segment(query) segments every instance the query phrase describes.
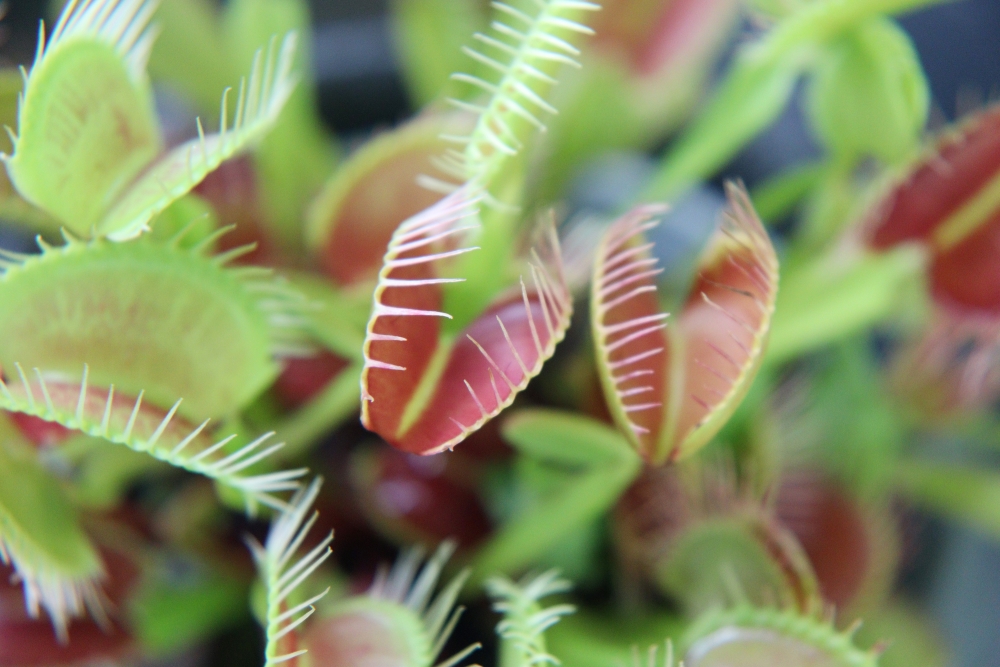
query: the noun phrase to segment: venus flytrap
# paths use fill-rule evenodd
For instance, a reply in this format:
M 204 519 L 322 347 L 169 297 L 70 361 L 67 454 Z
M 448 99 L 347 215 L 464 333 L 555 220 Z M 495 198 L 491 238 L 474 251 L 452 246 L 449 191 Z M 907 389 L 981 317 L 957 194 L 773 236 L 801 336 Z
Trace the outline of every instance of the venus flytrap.
M 170 150 L 164 151 L 145 68 L 155 33 L 148 26 L 157 3 L 143 0 L 88 0 L 67 5 L 47 42 L 41 31 L 36 59 L 26 77 L 13 153 L 6 160 L 9 175 L 20 195 L 51 214 L 76 235 L 126 240 L 141 234 L 157 214 L 196 186 L 210 171 L 262 136 L 272 126 L 295 85 L 291 69 L 295 48 L 294 33 L 256 58 L 248 80 L 241 84 L 234 117 L 230 118 L 229 95 L 224 93 L 218 134 L 199 133 L 199 137 Z
M 822 667 L 875 667 L 878 663 L 878 653 L 874 650 L 861 650 L 853 644 L 853 636 L 860 624 L 855 624 L 845 632 L 840 632 L 827 620 L 815 614 L 810 615 L 775 609 L 760 609 L 742 606 L 727 610 L 707 613 L 688 630 L 684 640 L 684 664 L 688 667 L 748 667 L 765 664 L 777 667 L 796 667 L 806 664 Z
M 572 309 L 554 229 L 544 230 L 523 262 L 516 256 L 516 201 L 500 195 L 523 178 L 518 164 L 529 136 L 545 127 L 538 116 L 554 111 L 543 97 L 556 82 L 553 75 L 560 66 L 573 63 L 578 50 L 567 40 L 591 30 L 577 20 L 598 8 L 595 4 L 573 0 L 534 0 L 532 13 L 498 2 L 491 34 L 477 34 L 483 51 L 467 49 L 468 55 L 494 72 L 495 82 L 461 72 L 454 77 L 488 94 L 482 104 L 454 100 L 459 107 L 476 115 L 469 133 L 443 136 L 462 148 L 448 151 L 435 165 L 453 180 L 424 179 L 424 184 L 452 194 L 399 225 L 389 244 L 373 298 L 373 309 L 365 344 L 365 368 L 362 373 L 362 422 L 402 450 L 427 454 L 450 449 L 505 408 L 539 371 L 565 333 Z M 525 268 L 518 286 L 518 265 Z
M 31 616 L 37 618 L 42 610 L 49 616 L 59 641 L 65 643 L 69 641 L 68 625 L 72 619 L 88 613 L 107 624 L 100 581 L 104 578 L 104 566 L 95 546 L 83 530 L 75 509 L 57 480 L 39 464 L 28 446 L 11 433 L 3 433 L 0 445 L 0 539 L 0 562 L 12 566 L 23 587 L 25 604 Z
M 657 465 L 689 456 L 707 443 L 738 407 L 763 359 L 777 292 L 778 265 L 774 250 L 744 190 L 729 186 L 729 205 L 720 227 L 709 242 L 700 261 L 697 276 L 675 326 L 657 299 L 657 261 L 643 235 L 654 226 L 659 209 L 639 207 L 608 228 L 595 259 L 591 296 L 592 329 L 603 389 L 613 417 L 634 447 L 649 462 Z
M 527 263 L 530 286 L 523 281 L 497 297 L 486 311 L 455 335 L 440 322 L 454 319 L 443 308 L 448 286 L 463 281 L 454 268 L 462 255 L 478 250 L 465 244 L 470 232 L 478 229 L 478 192 L 467 186 L 403 223 L 393 235 L 373 298 L 373 309 L 364 348 L 365 367 L 362 373 L 362 423 L 398 448 L 412 453 L 431 454 L 452 448 L 510 404 L 551 355 L 568 328 L 572 307 L 561 265 L 560 249 L 554 230 L 550 225 Z
M 309 652 L 306 664 L 329 667 L 357 667 L 361 665 L 384 665 L 388 667 L 454 667 L 479 648 L 480 644 L 472 644 L 451 657 L 437 661 L 463 610 L 454 605 L 469 573 L 462 572 L 435 594 L 444 566 L 454 550 L 454 544 L 443 543 L 429 560 L 423 562 L 423 552 L 417 547 L 404 552 L 391 570 L 380 569 L 368 593 L 337 601 L 323 609 L 304 637 L 303 644 Z

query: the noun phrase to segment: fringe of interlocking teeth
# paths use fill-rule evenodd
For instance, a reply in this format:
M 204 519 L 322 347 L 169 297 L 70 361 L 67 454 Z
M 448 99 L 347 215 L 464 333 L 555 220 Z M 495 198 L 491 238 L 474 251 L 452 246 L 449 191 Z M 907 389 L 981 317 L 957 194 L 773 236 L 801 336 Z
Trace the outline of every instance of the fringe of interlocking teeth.
M 425 316 L 451 319 L 451 315 L 445 312 L 396 307 L 383 304 L 382 299 L 387 288 L 406 288 L 462 282 L 463 278 L 396 279 L 390 276 L 397 268 L 432 263 L 480 249 L 476 247 L 460 247 L 452 250 L 432 252 L 434 244 L 460 236 L 478 227 L 478 196 L 471 195 L 472 189 L 464 188 L 403 222 L 394 233 L 385 254 L 377 285 L 373 293 L 373 305 L 363 349 L 362 396 L 364 403 L 374 402 L 374 398 L 366 391 L 365 380 L 370 368 L 404 372 L 407 368 L 375 359 L 370 354 L 371 342 L 379 341 L 407 342 L 404 337 L 375 333 L 373 328 L 381 316 Z M 399 256 L 413 250 L 423 250 L 426 254 L 403 258 Z
M 504 640 L 512 643 L 522 654 L 523 664 L 532 666 L 548 664 L 559 665 L 560 661 L 545 650 L 544 632 L 565 616 L 575 612 L 575 607 L 568 604 L 560 604 L 543 608 L 539 602 L 547 596 L 567 592 L 571 587 L 570 581 L 560 578 L 557 570 L 551 570 L 540 575 L 529 575 L 516 583 L 505 577 L 493 577 L 485 583 L 488 594 L 494 599 L 493 609 L 504 616 L 497 628 L 497 634 Z
M 69 0 L 61 13 L 50 38 L 46 40 L 43 21 L 40 25 L 37 48 L 32 72 L 40 65 L 45 57 L 63 45 L 79 37 L 100 41 L 111 45 L 125 61 L 131 77 L 138 82 L 146 81 L 146 66 L 156 35 L 156 29 L 150 26 L 150 21 L 159 4 L 159 0 Z
M 701 296 L 704 302 L 728 319 L 749 335 L 749 342 L 743 342 L 733 333 L 728 337 L 747 361 L 741 365 L 732 355 L 713 342 L 708 345 L 716 355 L 714 363 L 704 360 L 695 360 L 698 365 L 734 387 L 742 381 L 763 351 L 765 337 L 760 334 L 768 330 L 773 312 L 777 282 L 778 263 L 769 239 L 755 212 L 747 194 L 741 187 L 728 183 L 726 187 L 729 205 L 723 214 L 719 232 L 748 253 L 752 260 L 749 269 L 738 262 L 730 254 L 727 261 L 748 279 L 756 292 L 740 289 L 720 283 L 714 283 L 719 287 L 753 301 L 754 305 L 763 315 L 761 325 L 756 328 L 738 314 L 716 302 L 703 292 Z M 708 412 L 702 422 L 715 412 L 724 408 L 733 392 L 726 396 L 717 396 L 708 401 L 692 392 L 691 398 Z
M 20 384 L 9 384 L 0 379 L 0 408 L 31 415 L 146 454 L 171 465 L 218 481 L 242 492 L 249 502 L 255 501 L 277 509 L 284 509 L 288 504 L 271 494 L 298 489 L 299 479 L 308 472 L 305 468 L 244 476 L 241 472 L 280 450 L 285 443 L 265 445 L 274 435 L 273 431 L 263 435 L 232 453 L 225 452 L 224 447 L 237 437 L 233 434 L 213 443 L 196 453 L 190 455 L 188 447 L 196 440 L 211 442 L 203 433 L 211 420 L 206 420 L 170 449 L 157 448 L 158 443 L 171 424 L 181 403 L 180 399 L 171 407 L 150 436 L 141 438 L 133 430 L 142 406 L 143 396 L 141 391 L 132 407 L 124 430 L 113 429 L 111 424 L 115 395 L 113 384 L 105 397 L 100 423 L 86 415 L 89 368 L 84 366 L 74 411 L 68 411 L 56 406 L 44 376 L 37 368 L 33 369 L 41 396 L 35 396 L 27 376 L 20 364 L 14 363 Z
M 878 658 L 888 645 L 881 641 L 867 651 L 855 646 L 854 637 L 862 625 L 860 618 L 841 631 L 835 625 L 835 610 L 831 607 L 807 613 L 775 607 L 754 607 L 742 602 L 734 607 L 709 611 L 695 621 L 687 631 L 684 643 L 691 647 L 699 640 L 725 628 L 737 638 L 736 630 L 771 630 L 781 636 L 791 638 L 811 645 L 831 656 L 839 667 L 878 667 Z
M 635 210 L 609 229 L 603 248 L 597 257 L 596 272 L 593 288 L 597 341 L 602 363 L 614 387 L 615 397 L 632 432 L 637 438 L 650 434 L 649 430 L 634 422 L 628 415 L 662 406 L 660 401 L 649 401 L 646 395 L 655 390 L 653 385 L 625 386 L 635 380 L 655 374 L 657 363 L 661 368 L 665 347 L 655 347 L 619 360 L 612 360 L 610 355 L 623 346 L 665 329 L 668 312 L 638 317 L 613 325 L 605 324 L 609 312 L 643 294 L 658 292 L 654 278 L 663 271 L 654 255 L 647 257 L 653 247 L 653 243 L 644 243 L 644 234 L 660 224 L 656 216 L 666 211 L 664 206 L 645 206 Z M 653 360 L 651 364 L 636 367 L 647 360 Z M 635 240 L 640 241 L 639 245 L 632 245 Z
M 24 557 L 17 538 L 0 523 L 0 562 L 13 568 L 22 585 L 26 608 L 31 617 L 38 618 L 43 608 L 50 619 L 58 639 L 62 644 L 68 641 L 68 627 L 71 619 L 82 617 L 87 612 L 101 627 L 107 627 L 108 621 L 105 610 L 105 599 L 98 583 L 101 574 L 91 577 L 71 578 L 45 567 L 38 567 L 36 563 L 29 563 L 30 558 Z
M 380 568 L 367 594 L 372 598 L 389 601 L 405 606 L 420 618 L 431 644 L 430 660 L 434 660 L 442 651 L 464 610 L 461 606 L 454 606 L 459 594 L 469 575 L 468 568 L 462 571 L 450 581 L 448 585 L 434 596 L 434 593 L 445 565 L 456 549 L 455 542 L 447 541 L 441 544 L 431 558 L 424 563 L 424 550 L 418 546 L 406 550 L 388 573 L 384 568 Z M 475 642 L 445 661 L 438 663 L 434 667 L 452 667 L 482 646 Z
M 292 564 L 292 559 L 299 550 L 316 521 L 318 512 L 309 513 L 319 493 L 321 479 L 317 478 L 306 488 L 299 490 L 282 513 L 273 523 L 264 546 L 251 537 L 247 539 L 267 592 L 265 667 L 280 664 L 294 659 L 306 653 L 307 649 L 295 649 L 294 632 L 316 612 L 315 605 L 329 592 L 329 588 L 303 601 L 290 606 L 289 599 L 303 584 L 331 555 L 332 531 L 315 546 Z M 283 653 L 285 641 L 293 644 L 293 650 Z
M 465 425 L 451 417 L 451 421 L 460 429 L 460 435 L 442 446 L 446 448 L 455 444 L 513 403 L 516 397 L 541 370 L 546 360 L 552 356 L 557 345 L 564 337 L 572 315 L 572 298 L 568 290 L 563 273 L 560 248 L 554 225 L 549 224 L 546 237 L 558 276 L 554 278 L 536 251 L 532 249 L 532 260 L 529 264 L 535 293 L 542 311 L 543 324 L 548 335 L 545 345 L 542 345 L 538 332 L 540 326 L 536 322 L 523 278 L 520 282 L 521 294 L 527 320 L 537 355 L 534 364 L 529 368 L 519 353 L 499 315 L 496 319 L 510 351 L 522 373 L 522 381 L 515 384 L 481 344 L 468 334 L 468 339 L 476 346 L 489 365 L 487 369 L 492 387 L 496 407 L 488 411 L 467 379 L 464 383 L 481 413 L 480 419 L 470 425 Z M 501 399 L 494 370 L 511 391 L 506 400 Z
M 107 219 L 126 218 L 119 232 L 108 234 L 112 240 L 128 240 L 146 228 L 150 219 L 177 198 L 188 192 L 223 162 L 262 136 L 276 120 L 297 82 L 297 78 L 292 72 L 298 35 L 293 31 L 286 34 L 278 48 L 273 38 L 265 53 L 259 49 L 255 55 L 249 78 L 241 79 L 233 124 L 229 126 L 229 88 L 223 92 L 220 113 L 218 134 L 206 136 L 201 121 L 197 119 L 198 137 L 176 148 L 162 157 L 150 167 L 148 176 L 155 177 L 157 167 L 180 160 L 186 168 L 185 178 L 174 183 L 152 182 L 149 177 L 139 180 L 108 213 Z M 155 188 L 154 203 L 139 205 L 134 200 L 145 202 Z
M 545 99 L 545 95 L 558 81 L 538 66 L 544 63 L 557 63 L 578 67 L 579 50 L 567 39 L 559 36 L 590 35 L 594 32 L 585 25 L 566 17 L 571 13 L 600 10 L 600 4 L 578 0 L 532 0 L 538 11 L 533 17 L 505 2 L 490 3 L 505 20 L 493 20 L 489 34 L 474 33 L 479 48 L 463 47 L 463 51 L 474 60 L 498 75 L 494 82 L 460 71 L 452 75 L 451 79 L 471 85 L 490 96 L 484 105 L 452 98 L 448 100 L 457 108 L 474 113 L 479 118 L 470 134 L 461 136 L 446 134 L 441 138 L 457 145 L 462 150 L 450 149 L 434 163 L 437 168 L 460 183 L 488 177 L 490 160 L 495 156 L 514 156 L 522 149 L 524 140 L 510 126 L 508 119 L 519 118 L 541 132 L 547 129 L 540 117 L 558 112 Z M 450 192 L 459 186 L 447 181 L 424 176 L 419 180 L 426 188 L 440 192 Z M 488 197 L 487 203 L 498 203 Z

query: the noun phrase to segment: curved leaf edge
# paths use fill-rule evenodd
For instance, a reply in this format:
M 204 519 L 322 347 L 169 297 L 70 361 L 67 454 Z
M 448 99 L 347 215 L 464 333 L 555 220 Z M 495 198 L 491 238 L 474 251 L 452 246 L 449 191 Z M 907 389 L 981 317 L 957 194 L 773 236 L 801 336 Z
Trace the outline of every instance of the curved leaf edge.
M 60 644 L 69 641 L 68 625 L 71 619 L 83 617 L 87 612 L 102 628 L 110 627 L 105 608 L 106 602 L 100 583 L 105 575 L 105 569 L 96 549 L 76 521 L 68 501 L 53 479 L 37 480 L 58 494 L 57 501 L 63 501 L 69 513 L 63 515 L 74 521 L 73 525 L 65 527 L 60 539 L 76 542 L 80 550 L 81 562 L 78 567 L 68 569 L 31 535 L 31 531 L 0 504 L 0 562 L 13 568 L 22 586 L 26 609 L 31 618 L 38 618 L 42 609 L 48 614 Z M 48 474 L 41 466 L 25 457 L 25 463 L 37 469 L 30 471 L 19 468 L 16 474 L 23 475 L 27 472 L 36 472 L 40 475 Z M 18 456 L 15 451 L 6 451 L 8 444 L 0 444 L 1 456 Z M 46 504 L 45 510 L 56 510 L 57 515 L 62 513 Z M 8 459 L 3 465 L 11 465 Z
M 299 489 L 299 479 L 307 473 L 306 468 L 248 475 L 240 473 L 282 449 L 284 443 L 268 444 L 274 433 L 268 432 L 233 452 L 223 449 L 236 438 L 235 434 L 214 442 L 206 432 L 210 419 L 187 432 L 187 425 L 175 416 L 182 400 L 177 401 L 162 418 L 143 403 L 142 393 L 132 402 L 116 405 L 114 385 L 110 386 L 105 397 L 92 395 L 88 386 L 89 369 L 85 365 L 79 385 L 45 379 L 46 375 L 37 368 L 32 369 L 35 381 L 31 382 L 20 364 L 15 364 L 18 382 L 0 379 L 0 409 L 31 415 L 148 455 L 171 465 L 215 480 L 242 493 L 246 501 L 248 511 L 253 511 L 258 503 L 277 509 L 286 509 L 287 503 L 272 494 Z M 141 415 L 145 419 L 159 419 L 151 433 L 140 433 L 135 429 Z M 95 407 L 101 416 L 87 413 Z M 31 387 L 36 384 L 39 395 Z
M 830 613 L 801 613 L 791 610 L 772 608 L 758 608 L 747 605 L 739 605 L 729 609 L 708 611 L 692 624 L 681 641 L 686 656 L 699 641 L 710 637 L 716 632 L 735 629 L 760 630 L 769 631 L 780 637 L 800 641 L 824 652 L 837 662 L 838 667 L 877 667 L 881 647 L 865 651 L 855 646 L 853 637 L 861 625 L 859 620 L 842 632 L 837 630 Z
M 389 274 L 397 268 L 446 260 L 479 249 L 475 247 L 465 247 L 401 259 L 399 255 L 410 249 L 427 247 L 442 240 L 461 243 L 462 235 L 479 228 L 477 205 L 483 196 L 479 187 L 469 185 L 449 195 L 433 206 L 402 223 L 390 242 L 373 296 L 373 308 L 367 327 L 363 351 L 364 365 L 361 376 L 361 422 L 367 428 L 373 427 L 368 406 L 376 399 L 368 392 L 367 372 L 374 368 L 393 371 L 406 371 L 404 367 L 378 360 L 371 356 L 371 343 L 377 341 L 407 342 L 405 338 L 374 332 L 375 324 L 381 316 L 419 316 L 452 319 L 447 312 L 404 309 L 386 305 L 381 301 L 387 288 L 405 286 L 420 287 L 462 282 L 465 278 L 433 278 L 410 280 L 392 279 Z M 517 396 L 538 374 L 568 330 L 573 310 L 572 298 L 565 279 L 558 238 L 553 225 L 549 225 L 544 240 L 549 246 L 557 276 L 552 275 L 534 248 L 529 267 L 549 336 L 543 346 L 538 335 L 539 328 L 531 311 L 527 289 L 523 277 L 519 280 L 520 292 L 538 356 L 530 369 L 523 361 L 499 316 L 497 322 L 522 372 L 522 381 L 514 383 L 479 342 L 467 334 L 467 338 L 483 355 L 496 400 L 495 408 L 488 410 L 469 382 L 464 382 L 480 412 L 480 417 L 469 425 L 450 418 L 459 429 L 459 434 L 420 454 L 429 455 L 449 451 L 513 403 Z M 501 399 L 497 384 L 497 374 L 511 391 L 505 399 Z M 502 301 L 505 295 L 501 293 L 494 302 Z
M 333 531 L 329 533 L 297 560 L 292 560 L 299 551 L 318 518 L 318 512 L 309 513 L 317 498 L 323 480 L 317 477 L 308 487 L 299 490 L 278 517 L 273 521 L 264 546 L 248 535 L 247 540 L 266 591 L 266 610 L 263 624 L 266 632 L 265 667 L 287 662 L 305 654 L 308 650 L 296 648 L 299 644 L 296 630 L 316 612 L 315 605 L 329 593 L 330 587 L 300 602 L 295 599 L 299 589 L 332 554 Z
M 309 351 L 306 330 L 308 323 L 304 313 L 311 305 L 303 294 L 294 288 L 284 277 L 277 276 L 271 268 L 252 266 L 228 266 L 232 261 L 252 251 L 254 244 L 240 246 L 214 256 L 206 254 L 220 237 L 232 230 L 233 226 L 220 228 L 191 247 L 184 247 L 182 242 L 197 221 L 196 218 L 166 243 L 143 242 L 149 247 L 161 248 L 165 255 L 173 253 L 203 260 L 216 266 L 224 280 L 233 279 L 244 292 L 244 298 L 262 314 L 267 323 L 272 355 L 277 357 L 306 355 Z M 39 236 L 35 240 L 41 252 L 37 254 L 18 253 L 0 248 L 0 284 L 22 272 L 37 270 L 45 271 L 47 266 L 73 254 L 99 251 L 108 242 L 102 239 L 81 240 L 63 228 L 64 245 L 52 246 Z M 116 249 L 129 248 L 127 244 L 113 244 Z

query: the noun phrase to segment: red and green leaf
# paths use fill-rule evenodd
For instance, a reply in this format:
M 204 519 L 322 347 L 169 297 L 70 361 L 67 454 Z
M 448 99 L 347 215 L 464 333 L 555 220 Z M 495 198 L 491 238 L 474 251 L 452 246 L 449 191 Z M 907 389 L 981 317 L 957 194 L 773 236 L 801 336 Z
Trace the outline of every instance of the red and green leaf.
M 870 246 L 877 250 L 883 250 L 904 242 L 912 241 L 926 244 L 931 254 L 930 279 L 932 292 L 938 303 L 960 311 L 977 311 L 1000 315 L 1000 263 L 995 261 L 1000 244 L 1000 106 L 994 106 L 975 115 L 944 135 L 888 192 L 871 210 L 867 222 Z
M 840 610 L 854 611 L 862 607 L 883 602 L 892 582 L 898 562 L 899 548 L 896 525 L 887 508 L 861 502 L 823 474 L 809 469 L 800 469 L 784 475 L 776 494 L 774 511 L 780 523 L 793 533 L 804 550 L 815 572 L 823 598 Z
M 530 267 L 532 278 L 530 289 L 522 279 L 520 287 L 502 291 L 473 321 L 455 334 L 441 323 L 452 317 L 442 310 L 447 288 L 464 280 L 451 274 L 457 257 L 478 249 L 464 245 L 467 235 L 478 229 L 477 198 L 465 187 L 403 223 L 393 235 L 373 298 L 373 309 L 364 346 L 365 364 L 362 376 L 362 423 L 397 448 L 412 453 L 433 454 L 453 447 L 509 405 L 553 353 L 569 325 L 572 303 L 562 270 L 559 249 L 554 230 L 539 244 Z
M 317 255 L 324 272 L 338 285 L 345 287 L 375 279 L 393 232 L 402 222 L 437 202 L 442 195 L 422 186 L 421 177 L 434 171 L 434 159 L 450 145 L 439 137 L 458 116 L 452 114 L 423 117 L 376 138 L 354 154 L 344 166 L 336 172 L 310 210 L 307 233 L 308 244 Z
M 778 265 L 774 250 L 743 189 L 729 187 L 729 210 L 700 260 L 698 275 L 675 324 L 669 324 L 657 296 L 656 276 L 661 272 L 644 235 L 656 224 L 653 218 L 661 209 L 643 206 L 624 216 L 609 229 L 596 257 L 591 301 L 592 325 L 605 395 L 615 419 L 640 453 L 653 464 L 680 459 L 706 444 L 730 416 L 747 391 L 763 358 L 777 291 Z

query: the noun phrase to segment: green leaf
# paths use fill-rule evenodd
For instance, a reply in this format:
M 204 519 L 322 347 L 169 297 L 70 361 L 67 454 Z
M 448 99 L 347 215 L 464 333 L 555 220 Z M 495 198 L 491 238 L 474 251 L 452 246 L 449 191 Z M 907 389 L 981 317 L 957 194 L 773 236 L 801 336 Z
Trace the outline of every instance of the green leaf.
M 218 133 L 205 135 L 199 124 L 199 137 L 178 146 L 147 165 L 140 177 L 117 198 L 97 226 L 97 232 L 115 240 L 126 240 L 142 234 L 151 219 L 178 198 L 188 193 L 223 162 L 264 137 L 277 120 L 295 85 L 292 64 L 296 49 L 296 34 L 287 34 L 278 49 L 273 41 L 265 56 L 259 52 L 247 80 L 241 81 L 234 117 L 229 119 L 229 94 L 223 94 Z M 71 226 L 75 231 L 84 232 L 79 226 Z
M 182 570 L 187 576 L 179 577 L 176 571 L 178 562 L 157 562 L 158 567 L 152 567 L 138 590 L 130 600 L 129 618 L 142 645 L 150 652 L 159 655 L 172 653 L 208 637 L 218 631 L 238 623 L 246 616 L 247 584 L 229 573 L 219 572 L 200 564 L 190 563 Z
M 37 617 L 42 608 L 49 615 L 60 639 L 66 641 L 69 619 L 83 615 L 88 609 L 100 619 L 103 615 L 101 594 L 97 585 L 103 574 L 103 565 L 95 548 L 82 529 L 75 510 L 58 483 L 39 463 L 29 446 L 18 443 L 5 433 L 0 438 L 0 555 L 4 562 L 11 562 L 22 582 L 26 604 L 31 615 Z
M 789 215 L 808 193 L 819 181 L 823 174 L 823 165 L 818 163 L 807 163 L 795 166 L 754 188 L 750 193 L 751 199 L 761 219 L 766 223 L 774 223 Z
M 661 612 L 624 614 L 611 612 L 598 612 L 582 609 L 577 613 L 565 619 L 550 630 L 546 636 L 551 651 L 568 667 L 611 667 L 615 665 L 634 665 L 640 667 L 641 663 L 633 663 L 636 647 L 662 644 L 666 638 L 677 639 L 684 629 L 684 621 L 678 616 Z M 653 663 L 647 667 L 675 667 L 668 662 Z
M 225 46 L 219 29 L 216 3 L 209 0 L 168 0 L 159 2 L 154 19 L 160 32 L 152 49 L 148 66 L 149 72 L 155 81 L 168 83 L 169 87 L 187 96 L 200 112 L 207 113 L 216 109 L 221 91 L 239 76 L 244 67 L 237 67 Z M 257 46 L 267 42 L 265 37 Z
M 392 4 L 392 18 L 398 52 L 401 58 L 403 72 L 410 96 L 416 106 L 421 107 L 438 98 L 449 85 L 450 75 L 463 67 L 466 63 L 462 50 L 476 30 L 485 27 L 486 18 L 478 0 L 395 0 Z
M 534 505 L 518 513 L 496 533 L 475 557 L 474 567 L 477 578 L 500 572 L 517 571 L 549 552 L 565 537 L 605 513 L 641 471 L 641 460 L 631 449 L 626 439 L 606 425 L 589 418 L 535 410 L 512 417 L 508 441 L 526 454 L 554 466 L 553 475 L 561 470 L 562 484 Z
M 38 54 L 28 76 L 13 154 L 7 161 L 8 174 L 22 196 L 48 212 L 77 234 L 88 235 L 98 226 L 107 208 L 160 152 L 162 144 L 144 67 L 154 34 L 146 28 L 153 4 L 129 0 L 118 2 L 111 0 L 67 5 L 48 42 L 40 38 Z
M 830 344 L 885 319 L 898 310 L 902 295 L 915 285 L 921 285 L 920 277 L 925 261 L 921 250 L 910 247 L 901 247 L 891 252 L 849 260 L 845 266 L 842 257 L 825 256 L 807 265 L 801 265 L 787 272 L 778 300 L 772 325 L 770 345 L 766 359 L 767 363 L 778 363 Z
M 226 52 L 238 71 L 245 71 L 253 62 L 257 49 L 275 36 L 294 32 L 301 40 L 292 67 L 301 80 L 291 93 L 269 132 L 261 139 L 253 155 L 267 221 L 286 247 L 299 252 L 303 246 L 302 225 L 304 211 L 334 166 L 336 149 L 318 114 L 318 103 L 309 57 L 312 52 L 309 6 L 305 0 L 234 0 L 227 3 L 221 27 L 225 37 Z
M 1000 473 L 966 465 L 914 460 L 901 461 L 897 468 L 897 480 L 904 495 L 920 507 L 981 531 L 1000 540 Z
M 730 160 L 749 141 L 771 124 L 786 105 L 798 78 L 813 61 L 819 47 L 851 28 L 875 16 L 898 13 L 950 0 L 816 0 L 802 6 L 782 20 L 759 41 L 742 49 L 733 66 L 704 110 L 665 156 L 659 171 L 642 193 L 640 201 L 653 201 L 674 198 L 693 184 L 711 175 Z
M 812 123 L 823 142 L 835 153 L 857 159 L 871 155 L 891 164 L 912 155 L 918 148 L 929 110 L 930 97 L 928 84 L 912 41 L 898 23 L 883 17 L 876 17 L 861 24 L 829 46 L 822 57 L 812 80 L 808 106 Z
M 18 256 L 0 262 L 0 365 L 9 374 L 15 363 L 77 377 L 84 364 L 90 365 L 90 383 L 106 390 L 111 385 L 133 398 L 145 390 L 147 401 L 166 410 L 181 396 L 186 400 L 180 414 L 194 420 L 228 415 L 244 406 L 272 381 L 278 370 L 273 356 L 296 349 L 299 336 L 295 319 L 301 297 L 273 279 L 267 270 L 224 267 L 231 254 L 205 258 L 198 248 L 186 250 L 147 241 L 124 244 L 71 241 L 59 248 L 46 247 L 42 255 Z
M 618 431 L 601 422 L 577 414 L 547 409 L 524 409 L 513 414 L 504 422 L 503 437 L 521 452 L 542 461 L 573 466 L 595 467 L 608 463 L 631 462 L 637 460 L 632 449 Z

